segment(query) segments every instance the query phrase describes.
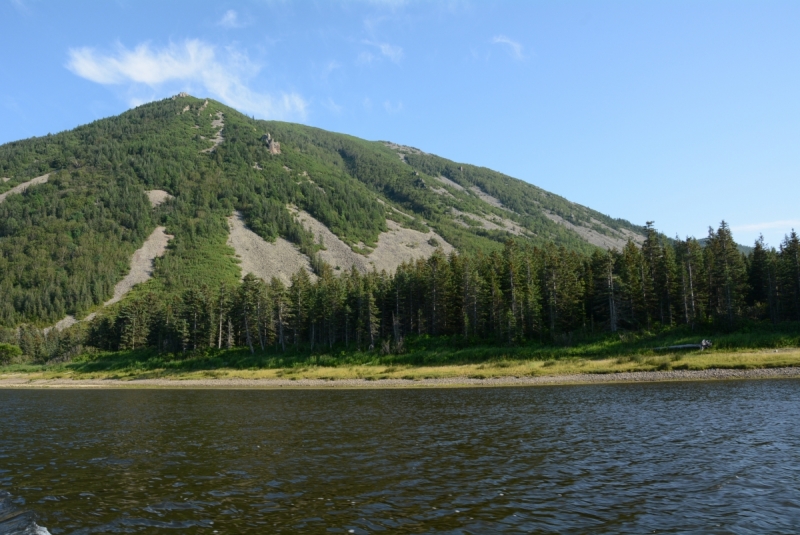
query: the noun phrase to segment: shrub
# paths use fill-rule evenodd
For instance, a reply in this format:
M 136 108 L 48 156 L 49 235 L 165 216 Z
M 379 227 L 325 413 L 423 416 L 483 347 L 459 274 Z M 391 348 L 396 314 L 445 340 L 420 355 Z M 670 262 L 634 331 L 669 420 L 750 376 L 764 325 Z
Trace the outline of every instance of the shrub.
M 4 343 L 0 343 L 0 364 L 7 364 L 11 362 L 14 358 L 22 355 L 22 350 L 18 346 L 10 344 Z

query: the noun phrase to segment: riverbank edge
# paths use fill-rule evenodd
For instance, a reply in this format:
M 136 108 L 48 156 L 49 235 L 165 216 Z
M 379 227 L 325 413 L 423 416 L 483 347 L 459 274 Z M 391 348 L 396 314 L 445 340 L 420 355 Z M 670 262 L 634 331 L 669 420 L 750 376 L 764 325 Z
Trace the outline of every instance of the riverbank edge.
M 0 378 L 0 389 L 114 389 L 137 388 L 164 389 L 370 389 L 474 387 L 541 386 L 599 384 L 644 383 L 700 381 L 774 379 L 800 379 L 800 367 L 784 367 L 780 368 L 683 370 L 626 372 L 595 374 L 582 374 L 539 376 L 505 376 L 486 378 L 456 377 L 421 379 L 360 379 L 356 378 L 332 380 L 318 379 L 255 379 L 233 378 L 183 379 L 158 378 L 142 379 L 30 379 L 23 374 L 19 376 Z

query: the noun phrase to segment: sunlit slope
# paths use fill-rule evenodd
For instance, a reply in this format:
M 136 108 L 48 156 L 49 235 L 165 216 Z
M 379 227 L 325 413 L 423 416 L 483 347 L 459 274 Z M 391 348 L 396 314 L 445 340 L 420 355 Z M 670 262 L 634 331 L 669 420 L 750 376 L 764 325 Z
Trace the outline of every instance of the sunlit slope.
M 9 193 L 0 200 L 0 325 L 11 326 L 26 322 L 47 326 L 69 314 L 81 318 L 110 299 L 129 267 L 131 256 L 160 225 L 173 237 L 165 256 L 156 259 L 149 291 L 176 292 L 203 284 L 216 287 L 241 277 L 240 261 L 229 244 L 229 221 L 235 212 L 251 231 L 268 242 L 283 239 L 314 268 L 319 262 L 346 257 L 342 270 L 354 265 L 390 267 L 407 256 L 409 260 L 439 246 L 464 251 L 492 251 L 509 238 L 540 244 L 552 241 L 573 249 L 619 246 L 630 236 L 638 238 L 639 228 L 624 221 L 611 219 L 531 185 L 484 168 L 453 162 L 413 149 L 382 142 L 370 142 L 297 124 L 257 121 L 212 100 L 177 96 L 58 134 L 0 145 L 0 194 Z M 19 186 L 48 174 L 25 189 Z M 152 203 L 154 189 L 159 191 L 159 203 Z

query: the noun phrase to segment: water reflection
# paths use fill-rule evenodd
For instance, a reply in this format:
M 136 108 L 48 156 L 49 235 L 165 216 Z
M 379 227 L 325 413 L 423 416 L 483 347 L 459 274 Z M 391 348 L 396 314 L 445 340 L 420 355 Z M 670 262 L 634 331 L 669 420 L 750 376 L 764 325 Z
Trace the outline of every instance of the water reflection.
M 334 533 L 411 532 L 481 533 L 490 532 L 738 532 L 792 532 L 800 528 L 798 469 L 800 381 L 753 381 L 749 382 L 480 389 L 334 391 L 111 390 L 107 391 L 0 391 L 0 489 L 6 489 L 31 521 L 47 527 L 51 533 L 199 533 L 330 532 Z

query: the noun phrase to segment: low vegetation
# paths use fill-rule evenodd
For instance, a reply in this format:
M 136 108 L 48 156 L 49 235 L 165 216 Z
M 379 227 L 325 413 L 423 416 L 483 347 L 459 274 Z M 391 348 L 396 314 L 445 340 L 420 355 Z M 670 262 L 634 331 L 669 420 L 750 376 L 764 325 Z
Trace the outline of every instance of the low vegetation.
M 706 330 L 674 329 L 668 332 L 591 337 L 572 345 L 530 344 L 513 346 L 483 345 L 459 338 L 409 337 L 407 350 L 401 354 L 372 351 L 331 352 L 291 351 L 284 352 L 271 348 L 253 353 L 246 349 L 207 349 L 191 351 L 184 354 L 160 353 L 152 349 L 87 352 L 68 362 L 40 364 L 21 362 L 0 366 L 0 378 L 24 375 L 30 378 L 119 379 L 167 378 L 176 379 L 226 378 L 299 379 L 361 379 L 471 377 L 475 378 L 612 373 L 634 371 L 774 368 L 800 366 L 800 326 L 787 324 L 779 328 L 752 325 L 738 332 L 729 333 Z M 654 348 L 697 342 L 705 338 L 713 339 L 713 348 L 706 350 L 658 350 Z

